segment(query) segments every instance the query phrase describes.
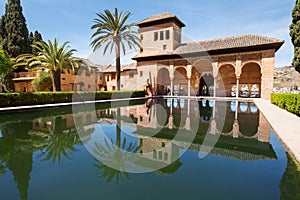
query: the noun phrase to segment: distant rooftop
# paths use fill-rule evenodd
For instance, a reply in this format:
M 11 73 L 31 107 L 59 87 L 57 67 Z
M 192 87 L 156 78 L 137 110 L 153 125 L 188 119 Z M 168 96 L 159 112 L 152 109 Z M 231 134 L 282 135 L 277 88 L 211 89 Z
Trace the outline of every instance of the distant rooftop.
M 141 26 L 144 25 L 150 24 L 154 22 L 156 23 L 160 21 L 169 20 L 174 20 L 182 27 L 186 26 L 185 25 L 182 21 L 178 19 L 176 15 L 171 14 L 167 12 L 165 12 L 163 13 L 154 15 L 143 20 L 137 23 L 137 25 Z

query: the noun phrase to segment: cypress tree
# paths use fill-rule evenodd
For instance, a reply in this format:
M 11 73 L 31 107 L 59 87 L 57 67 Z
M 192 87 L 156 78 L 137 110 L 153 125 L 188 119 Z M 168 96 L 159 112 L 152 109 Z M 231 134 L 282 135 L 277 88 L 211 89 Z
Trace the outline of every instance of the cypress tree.
M 2 17 L 0 21 L 0 32 L 2 47 L 5 51 L 6 50 L 11 57 L 16 57 L 21 54 L 26 53 L 30 53 L 30 42 L 28 37 L 29 35 L 27 27 L 25 18 L 22 12 L 22 8 L 20 2 L 20 0 L 8 0 L 8 4 L 7 2 L 5 9 L 5 13 Z
M 33 32 L 35 33 L 31 32 L 30 31 L 29 37 L 30 45 L 34 44 L 34 43 L 43 41 L 42 36 L 38 31 Z M 31 50 L 32 54 L 38 55 L 37 54 L 38 52 L 35 48 L 31 48 Z
M 294 58 L 292 64 L 299 73 L 300 71 L 300 1 L 298 0 L 296 0 L 295 6 L 292 13 L 292 23 L 290 26 L 290 34 L 292 42 L 294 46 Z

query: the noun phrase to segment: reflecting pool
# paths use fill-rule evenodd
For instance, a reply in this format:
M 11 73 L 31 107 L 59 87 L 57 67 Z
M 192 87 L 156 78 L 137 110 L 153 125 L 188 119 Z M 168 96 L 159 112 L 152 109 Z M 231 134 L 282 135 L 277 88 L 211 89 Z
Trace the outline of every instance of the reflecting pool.
M 114 105 L 102 104 L 91 106 L 69 107 L 35 110 L 20 113 L 0 114 L 0 200 L 27 199 L 31 200 L 76 199 L 158 199 L 258 199 L 269 200 L 284 199 L 289 200 L 300 199 L 300 174 L 297 166 L 273 132 L 265 118 L 252 102 L 221 102 L 205 100 L 198 101 L 183 99 L 148 99 L 147 101 L 123 102 Z

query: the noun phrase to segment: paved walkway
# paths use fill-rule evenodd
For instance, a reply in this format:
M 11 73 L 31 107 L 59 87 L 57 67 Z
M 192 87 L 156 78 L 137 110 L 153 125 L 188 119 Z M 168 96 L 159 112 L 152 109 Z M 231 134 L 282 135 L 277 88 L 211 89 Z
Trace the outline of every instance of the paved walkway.
M 270 103 L 270 101 L 262 99 L 254 99 L 255 104 L 257 105 L 259 109 L 264 115 L 273 128 L 277 135 L 281 140 L 286 147 L 294 156 L 298 162 L 299 164 L 300 162 L 300 117 L 297 116 Z

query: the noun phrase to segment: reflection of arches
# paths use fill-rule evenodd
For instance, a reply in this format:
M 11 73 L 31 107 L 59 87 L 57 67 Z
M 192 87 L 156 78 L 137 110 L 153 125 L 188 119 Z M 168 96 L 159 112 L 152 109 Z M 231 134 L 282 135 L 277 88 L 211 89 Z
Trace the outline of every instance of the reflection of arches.
M 210 74 L 205 74 L 205 75 L 201 77 L 200 82 L 199 92 L 200 96 L 213 96 L 214 79 L 212 75 Z
M 243 136 L 252 137 L 256 135 L 258 131 L 259 121 L 259 112 L 258 112 L 254 114 L 244 113 L 242 113 L 238 115 L 239 128 L 240 132 Z
M 243 84 L 248 85 L 249 89 L 249 95 L 247 96 L 251 96 L 250 89 L 254 89 L 252 97 L 258 97 L 260 96 L 261 86 L 261 68 L 259 64 L 252 62 L 249 63 L 245 64 L 242 68 L 242 72 L 240 78 L 240 84 Z
M 183 67 L 179 67 L 175 69 L 174 76 L 174 95 L 186 95 L 187 91 L 188 91 L 188 87 L 187 74 L 186 69 Z
M 258 112 L 258 108 L 257 107 L 254 103 L 250 103 L 250 112 L 253 113 L 257 113 Z
M 248 103 L 246 102 L 240 102 L 239 108 L 240 106 L 240 110 L 242 113 L 246 113 L 248 109 Z
M 171 83 L 168 69 L 164 68 L 162 68 L 158 71 L 157 86 L 157 93 L 160 95 L 166 95 L 167 93 L 167 89 L 168 85 L 172 84 Z
M 208 100 L 203 100 L 199 102 L 199 107 L 200 115 L 201 119 L 205 121 L 209 121 L 211 120 L 213 108 L 210 107 L 210 104 Z
M 220 89 L 220 84 L 222 84 L 224 85 L 223 88 L 225 90 L 225 94 L 227 96 L 231 96 L 231 90 L 233 85 L 236 85 L 236 78 L 235 69 L 233 65 L 227 64 L 228 65 L 224 65 L 219 68 L 219 73 L 218 84 L 219 88 L 217 88 L 219 97 L 221 93 L 224 92 L 224 91 L 219 91 L 223 89 L 221 87 Z

